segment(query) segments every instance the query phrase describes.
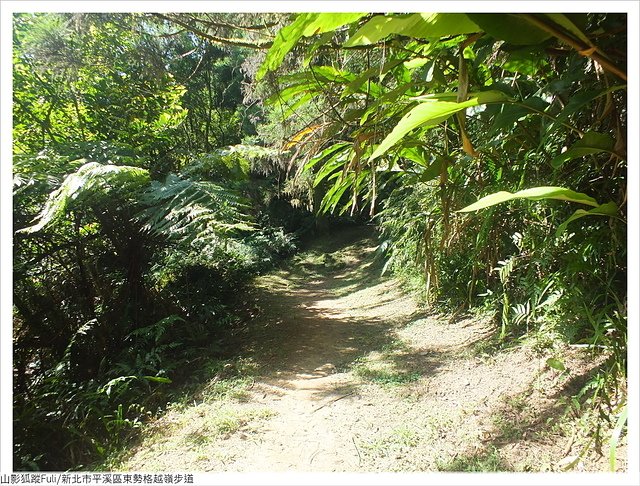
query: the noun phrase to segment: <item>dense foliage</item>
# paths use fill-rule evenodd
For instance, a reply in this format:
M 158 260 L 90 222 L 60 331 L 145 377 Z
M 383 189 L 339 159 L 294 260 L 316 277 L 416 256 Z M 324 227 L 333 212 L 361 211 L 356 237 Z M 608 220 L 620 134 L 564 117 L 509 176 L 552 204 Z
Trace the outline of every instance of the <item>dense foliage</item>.
M 272 210 L 277 203 L 295 211 L 277 188 L 279 154 L 269 148 L 240 145 L 243 135 L 251 132 L 242 102 L 241 51 L 214 47 L 185 32 L 175 36 L 161 23 L 135 15 L 16 15 L 14 35 L 14 410 L 15 467 L 58 469 L 77 467 L 117 446 L 150 412 L 167 401 L 168 384 L 184 382 L 203 357 L 218 354 L 220 330 L 234 320 L 233 299 L 249 278 L 295 250 L 294 237 L 277 226 L 287 224 L 292 232 L 303 228 L 282 211 Z
M 432 305 L 455 312 L 479 306 L 495 314 L 496 340 L 501 345 L 528 339 L 538 349 L 552 349 L 562 342 L 587 347 L 608 358 L 603 374 L 590 384 L 589 400 L 609 417 L 620 413 L 625 402 L 626 352 L 626 19 L 624 14 L 308 14 L 285 16 L 270 14 L 186 14 L 164 15 L 94 14 L 20 14 L 14 18 L 14 424 L 16 469 L 78 467 L 113 447 L 166 399 L 171 384 L 186 380 L 185 369 L 216 349 L 221 329 L 233 320 L 233 297 L 248 278 L 294 250 L 292 235 L 314 226 L 324 226 L 330 214 L 370 219 L 379 226 L 387 270 L 402 276 Z M 562 366 L 560 355 L 550 365 Z
M 301 14 L 281 32 L 288 34 L 274 43 L 257 75 L 267 80 L 277 68 L 285 71 L 278 79 L 280 90 L 268 100 L 286 114 L 314 107 L 319 115 L 302 125 L 290 143 L 297 148 L 300 178 L 311 182 L 322 201 L 315 208 L 322 212 L 366 212 L 379 226 L 387 259 L 386 268 L 402 275 L 423 293 L 428 304 L 456 312 L 480 305 L 495 314 L 497 344 L 527 341 L 540 350 L 552 350 L 560 344 L 589 347 L 595 355 L 608 357 L 601 374 L 588 383 L 588 399 L 606 418 L 624 414 L 626 382 L 626 73 L 626 15 L 619 14 Z M 297 69 L 280 65 L 297 42 L 304 46 L 305 60 Z M 561 355 L 549 361 L 549 366 L 563 368 Z

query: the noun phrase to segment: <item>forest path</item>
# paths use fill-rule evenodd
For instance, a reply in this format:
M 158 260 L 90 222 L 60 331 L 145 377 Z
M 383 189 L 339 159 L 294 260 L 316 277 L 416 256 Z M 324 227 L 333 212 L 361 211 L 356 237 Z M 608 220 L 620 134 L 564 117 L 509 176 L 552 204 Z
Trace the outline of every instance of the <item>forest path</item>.
M 564 359 L 570 372 L 562 374 L 545 366 L 546 354 L 535 355 L 525 346 L 496 352 L 490 349 L 489 338 L 495 328 L 485 319 L 470 316 L 456 321 L 422 313 L 413 298 L 403 291 L 395 280 L 381 277 L 374 258 L 376 244 L 368 232 L 355 228 L 318 240 L 313 247 L 282 269 L 256 280 L 245 326 L 233 339 L 242 353 L 217 372 L 192 402 L 168 412 L 148 429 L 145 439 L 118 465 L 121 470 L 154 471 L 248 472 L 321 471 L 325 472 L 438 471 L 444 470 L 525 471 L 559 470 L 577 455 L 582 444 L 573 438 L 574 424 L 560 417 L 565 409 L 559 398 L 576 391 L 593 365 L 577 353 Z M 602 461 L 582 460 L 578 467 L 585 470 L 603 470 Z

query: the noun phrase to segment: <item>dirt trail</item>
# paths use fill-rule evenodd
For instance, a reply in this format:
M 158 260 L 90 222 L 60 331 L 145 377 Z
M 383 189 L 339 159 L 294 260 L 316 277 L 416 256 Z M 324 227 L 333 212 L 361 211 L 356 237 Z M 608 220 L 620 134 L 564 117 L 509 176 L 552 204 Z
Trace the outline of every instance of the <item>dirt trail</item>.
M 558 471 L 574 460 L 578 470 L 604 470 L 604 460 L 591 452 L 579 457 L 584 444 L 576 435 L 576 422 L 561 417 L 566 409 L 561 398 L 579 389 L 593 365 L 576 351 L 564 359 L 570 372 L 562 374 L 545 366 L 546 354 L 537 355 L 525 347 L 491 353 L 487 341 L 493 329 L 486 319 L 469 317 L 459 321 L 424 314 L 394 280 L 380 278 L 374 260 L 375 242 L 360 230 L 351 230 L 321 241 L 287 268 L 258 279 L 252 295 L 252 304 L 244 331 L 234 338 L 243 356 L 225 372 L 235 380 L 253 366 L 254 376 L 242 386 L 222 395 L 204 397 L 183 408 L 170 411 L 150 428 L 145 439 L 117 468 L 144 471 L 338 471 L 345 472 L 473 470 L 494 471 Z M 225 383 L 226 373 L 219 373 L 208 386 L 219 387 Z

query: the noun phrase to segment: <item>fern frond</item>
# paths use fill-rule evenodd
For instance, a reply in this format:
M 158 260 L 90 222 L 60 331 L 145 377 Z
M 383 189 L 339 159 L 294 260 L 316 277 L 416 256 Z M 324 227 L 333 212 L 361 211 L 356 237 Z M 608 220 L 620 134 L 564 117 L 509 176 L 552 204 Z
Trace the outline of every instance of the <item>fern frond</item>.
M 163 234 L 194 245 L 201 243 L 215 243 L 219 239 L 240 231 L 247 231 L 252 229 L 249 219 L 242 211 L 246 204 L 244 200 L 231 190 L 213 183 L 180 178 L 171 173 L 163 183 L 153 182 L 140 201 L 149 207 L 139 214 L 137 219 L 143 223 L 143 229 L 155 234 Z
M 112 190 L 119 188 L 124 188 L 135 190 L 143 186 L 149 182 L 149 174 L 147 170 L 136 167 L 127 166 L 105 165 L 95 162 L 90 162 L 83 165 L 74 173 L 67 176 L 58 189 L 51 193 L 44 207 L 36 219 L 36 224 L 18 231 L 26 233 L 33 233 L 39 231 L 58 220 L 69 210 L 72 204 L 78 204 L 90 197 L 95 198 L 96 196 L 107 197 Z

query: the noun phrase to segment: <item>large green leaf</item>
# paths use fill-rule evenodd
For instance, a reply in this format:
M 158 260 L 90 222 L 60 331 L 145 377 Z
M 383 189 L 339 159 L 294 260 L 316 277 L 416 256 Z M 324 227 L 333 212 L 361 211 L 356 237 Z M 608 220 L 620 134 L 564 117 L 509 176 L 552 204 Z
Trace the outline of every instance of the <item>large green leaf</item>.
M 425 149 L 421 144 L 417 146 L 413 146 L 407 147 L 402 150 L 398 152 L 398 156 L 416 163 L 424 168 L 429 167 L 429 156 Z
M 505 191 L 501 191 L 484 197 L 476 202 L 457 211 L 458 212 L 466 212 L 475 211 L 516 199 L 540 200 L 545 199 L 554 199 L 575 202 L 595 207 L 599 206 L 595 199 L 583 193 L 576 192 L 572 190 L 560 187 L 552 186 L 541 186 L 519 191 L 515 193 Z
M 420 175 L 420 182 L 426 182 L 434 179 L 440 175 L 447 162 L 447 161 L 444 157 L 438 156 Z
M 585 216 L 616 216 L 618 209 L 614 202 L 609 202 L 598 206 L 590 210 L 579 209 L 574 212 L 572 216 L 571 216 L 558 227 L 556 231 L 556 236 L 559 236 L 566 231 L 568 224 Z
M 551 35 L 537 27 L 518 14 L 488 13 L 474 13 L 467 16 L 488 34 L 496 39 L 505 41 L 511 44 L 518 45 L 532 45 L 541 43 L 551 37 Z
M 356 32 L 344 45 L 348 47 L 373 44 L 393 34 L 399 34 L 407 37 L 424 38 L 430 39 L 461 34 L 477 32 L 480 28 L 464 13 L 416 13 L 404 16 L 375 16 Z
M 278 68 L 284 59 L 286 55 L 295 45 L 302 36 L 307 37 L 318 34 L 332 31 L 342 26 L 356 21 L 368 14 L 364 13 L 302 13 L 297 16 L 294 22 L 283 28 L 279 31 L 263 63 L 257 72 L 256 79 L 260 80 L 268 71 L 272 71 Z
M 344 166 L 347 161 L 348 152 L 341 150 L 337 150 L 325 161 L 320 169 L 316 175 L 313 185 L 315 187 L 319 185 L 323 180 L 333 173 L 337 171 Z
M 288 86 L 265 100 L 265 104 L 284 103 L 288 102 L 292 98 L 300 94 L 305 93 L 314 90 L 314 91 L 318 89 L 317 83 L 314 81 L 308 81 Z
M 238 232 L 251 231 L 250 219 L 243 211 L 247 202 L 227 185 L 225 187 L 209 181 L 200 181 L 188 179 L 170 173 L 163 182 L 153 181 L 147 190 L 140 196 L 140 201 L 146 208 L 136 215 L 135 219 L 143 224 L 143 229 L 150 233 L 164 236 L 184 244 L 209 246 L 217 244 L 221 237 L 226 237 Z
M 319 209 L 320 212 L 330 213 L 334 211 L 340 202 L 344 193 L 352 188 L 355 182 L 355 173 L 348 173 L 344 178 L 336 177 L 336 181 L 332 187 L 328 190 L 324 196 Z
M 280 79 L 283 83 L 292 82 L 288 86 L 274 94 L 265 100 L 265 104 L 285 103 L 301 94 L 316 94 L 323 91 L 327 83 L 350 83 L 356 80 L 356 75 L 350 72 L 337 69 L 331 66 L 314 66 L 306 71 L 295 76 L 284 76 Z
M 557 24 L 564 28 L 567 31 L 587 45 L 591 45 L 592 44 L 590 40 L 574 22 L 564 14 L 560 13 L 549 13 L 544 15 L 549 18 Z
M 356 75 L 350 72 L 342 70 L 339 70 L 331 66 L 316 66 L 311 68 L 310 68 L 314 75 L 313 79 L 317 78 L 329 82 L 347 83 L 356 80 Z
M 586 132 L 584 136 L 567 150 L 553 159 L 550 164 L 555 168 L 558 168 L 568 161 L 582 156 L 605 152 L 612 152 L 614 147 L 615 142 L 610 135 L 596 132 Z
M 352 147 L 352 144 L 348 142 L 338 142 L 325 149 L 320 153 L 316 155 L 307 162 L 304 167 L 304 170 L 307 171 L 311 170 L 314 166 L 321 162 L 324 164 L 337 156 L 336 152 L 342 151 L 349 147 Z
M 376 159 L 385 153 L 408 133 L 418 127 L 429 127 L 434 126 L 445 120 L 455 113 L 467 108 L 493 102 L 505 102 L 508 98 L 505 94 L 499 91 L 488 91 L 471 94 L 472 98 L 464 102 L 441 101 L 443 97 L 454 97 L 458 95 L 454 93 L 442 93 L 429 98 L 425 97 L 421 98 L 420 103 L 405 115 L 386 138 L 381 143 L 370 157 L 369 161 Z
M 533 48 L 529 47 L 510 52 L 508 58 L 501 68 L 511 72 L 525 74 L 529 76 L 536 76 L 539 72 L 541 70 L 548 66 L 548 64 L 543 50 L 539 48 Z

